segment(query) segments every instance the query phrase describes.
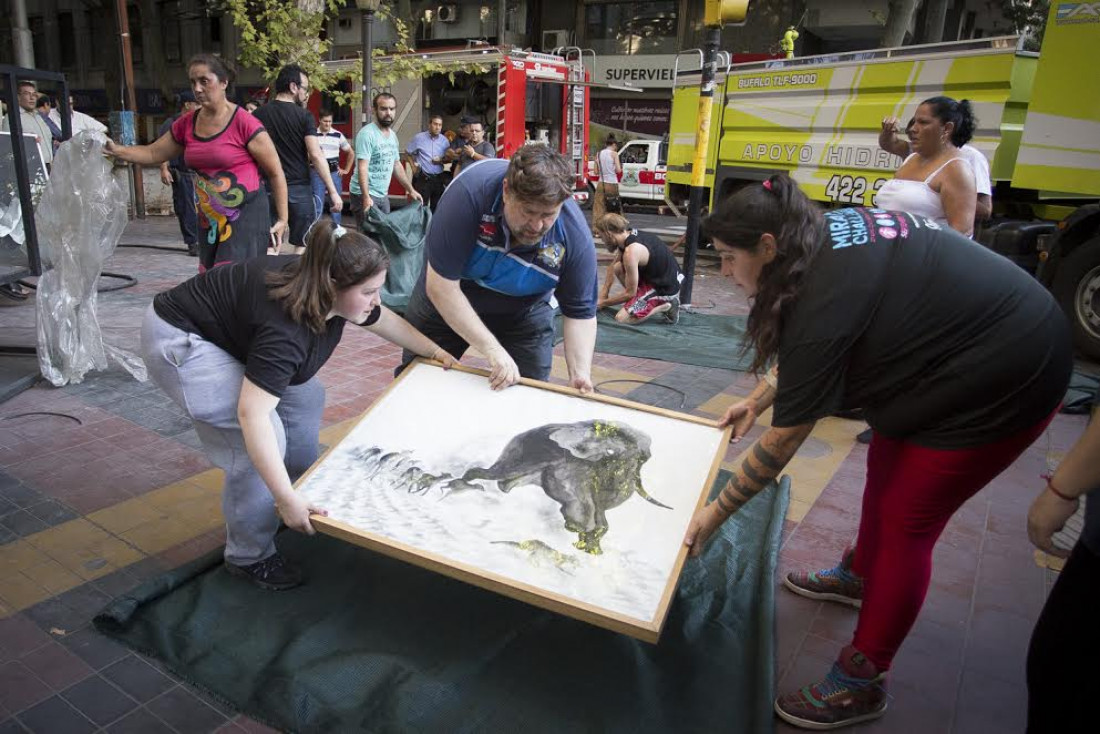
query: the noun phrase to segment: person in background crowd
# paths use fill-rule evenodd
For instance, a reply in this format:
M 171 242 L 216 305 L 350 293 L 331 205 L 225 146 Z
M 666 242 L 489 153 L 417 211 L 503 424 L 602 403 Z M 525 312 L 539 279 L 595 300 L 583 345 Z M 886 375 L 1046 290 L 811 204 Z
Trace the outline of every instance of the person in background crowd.
M 479 119 L 471 116 L 461 116 L 457 135 L 452 138 L 450 148 L 445 157 L 445 162 L 452 163 L 456 161 L 461 157 L 463 150 L 469 139 L 469 124 Z M 456 172 L 452 166 L 452 177 Z
M 333 116 L 331 110 L 321 109 L 317 131 L 318 144 L 325 159 L 335 188 L 342 194 L 343 188 L 343 177 L 349 174 L 354 163 L 354 155 L 350 144 L 342 132 L 333 128 Z M 312 189 L 317 218 L 328 209 L 325 204 L 325 185 L 315 171 L 311 171 Z M 331 216 L 334 223 L 342 224 L 342 211 L 332 211 Z M 342 151 L 349 153 L 346 165 L 342 166 L 340 160 Z
M 233 79 L 232 72 L 222 59 L 212 54 L 199 54 L 191 58 L 188 66 L 192 92 L 200 106 L 198 110 L 177 119 L 168 133 L 150 145 L 122 146 L 108 140 L 106 152 L 125 161 L 142 165 L 157 165 L 181 155 L 195 177 L 199 216 L 199 268 L 201 273 L 215 266 L 252 258 L 269 250 L 275 254 L 287 225 L 286 183 L 277 153 L 270 137 L 258 120 L 227 99 L 226 91 Z M 262 167 L 275 203 L 276 219 L 273 225 L 260 174 Z
M 1100 462 L 1100 396 L 1100 392 L 1094 397 L 1093 415 L 1083 434 L 1070 450 L 1032 504 L 1028 516 L 1028 537 L 1037 548 L 1058 557 L 1068 558 L 1051 591 L 1033 631 L 1027 659 L 1028 711 L 1027 734 L 1045 734 L 1049 732 L 1085 732 L 1095 728 L 1095 706 L 1092 698 L 1100 687 L 1100 669 L 1096 664 L 1100 651 L 1100 630 L 1096 623 L 1100 616 Z M 1086 500 L 1083 531 L 1070 553 L 1054 545 L 1053 537 L 1077 511 L 1082 497 Z M 1071 687 L 1064 684 L 1067 680 L 1075 682 Z
M 443 121 L 440 115 L 434 114 L 429 117 L 428 129 L 413 136 L 406 148 L 406 159 L 412 164 L 414 173 L 412 180 L 414 186 L 434 214 L 447 183 L 443 163 L 451 142 L 442 133 Z
M 51 119 L 52 103 L 51 98 L 45 95 L 39 95 L 36 106 L 39 115 L 49 128 L 53 138 L 53 151 L 55 155 L 61 144 L 63 135 L 61 128 Z
M 164 184 L 172 187 L 174 210 L 179 223 L 181 233 L 189 255 L 198 256 L 198 247 L 197 230 L 198 225 L 194 182 L 192 174 L 182 155 L 160 164 L 161 179 Z M 188 115 L 199 107 L 192 92 L 184 91 L 178 95 L 180 112 L 166 120 L 160 127 L 157 134 L 159 138 L 170 132 L 172 126 L 179 117 Z
M 906 212 L 931 219 L 943 226 L 948 226 L 968 237 L 973 233 L 977 196 L 974 171 L 959 149 L 969 141 L 975 128 L 975 121 L 968 100 L 957 101 L 947 97 L 933 97 L 922 102 L 917 109 L 912 130 L 912 154 L 907 157 L 893 179 L 886 182 L 877 193 L 876 206 L 883 209 Z
M 496 151 L 494 146 L 484 139 L 484 126 L 481 121 L 475 119 L 467 124 L 467 143 L 461 148 L 461 153 L 452 170 L 452 175 L 457 176 L 467 167 L 478 161 L 496 157 Z
M 619 195 L 619 178 L 623 172 L 618 152 L 618 142 L 614 135 L 608 135 L 605 141 L 605 146 L 596 156 L 597 172 L 597 184 L 593 204 L 593 222 L 600 221 L 607 212 L 607 197 L 612 197 L 617 200 Z
M 30 81 L 18 81 L 17 86 L 17 100 L 20 110 L 20 118 L 23 135 L 34 135 L 40 149 L 44 162 L 48 168 L 52 165 L 54 146 L 54 137 L 45 120 L 37 113 L 36 106 L 39 96 L 36 84 Z M 9 131 L 9 122 L 6 114 L 0 127 L 4 131 Z
M 89 130 L 106 134 L 108 131 L 108 127 L 96 119 L 75 109 L 73 97 L 70 95 L 68 99 L 71 114 L 70 121 L 72 129 L 73 136 L 82 131 Z M 60 112 L 58 106 L 54 106 L 50 113 L 50 117 L 60 130 L 62 126 Z
M 141 333 L 141 351 L 151 379 L 190 416 L 207 458 L 225 472 L 222 502 L 227 534 L 224 556 L 226 571 L 267 590 L 287 590 L 302 582 L 301 572 L 277 553 L 275 538 L 281 517 L 289 528 L 312 535 L 310 513 L 326 514 L 293 489 L 292 483 L 319 458 L 319 435 L 326 392 L 316 375 L 338 346 L 347 323 L 355 324 L 416 354 L 441 361 L 446 369 L 456 360 L 379 302 L 389 260 L 378 244 L 361 234 L 321 221 L 313 227 L 303 256 L 258 257 L 206 272 L 156 296 L 146 312 Z
M 960 146 L 959 151 L 970 164 L 974 173 L 977 196 L 975 211 L 976 222 L 983 222 L 989 219 L 992 213 L 992 183 L 989 162 L 982 152 L 969 143 Z M 905 127 L 905 138 L 898 137 L 897 132 L 898 119 L 894 117 L 887 117 L 883 121 L 879 139 L 879 145 L 881 149 L 905 159 L 913 152 L 913 142 L 915 138 L 915 118 L 911 118 Z
M 310 94 L 309 78 L 298 64 L 288 64 L 281 69 L 275 82 L 276 98 L 253 113 L 254 117 L 262 123 L 275 145 L 286 181 L 289 222 L 289 243 L 299 254 L 304 245 L 306 232 L 318 216 L 314 201 L 311 180 L 311 169 L 320 179 L 330 198 L 332 211 L 338 213 L 342 207 L 342 196 L 334 183 L 326 160 L 318 143 L 317 128 L 312 116 L 305 108 Z
M 774 362 L 779 371 L 774 383 L 768 377 L 745 399 L 735 402 L 721 419 L 740 439 L 767 408 L 773 408 L 771 426 L 746 453 L 744 462 L 719 495 L 695 514 L 684 541 L 695 556 L 723 522 L 780 474 L 821 418 L 860 406 L 874 431 L 867 458 L 867 478 L 856 545 L 830 570 L 788 573 L 783 585 L 803 597 L 860 607 L 854 636 L 823 679 L 777 698 L 773 708 L 786 723 L 809 729 L 832 729 L 878 718 L 886 711 L 886 674 L 920 612 L 931 579 L 933 548 L 953 514 L 1028 448 L 1052 420 L 1065 393 L 1074 362 L 1069 327 L 1056 301 L 1042 285 L 1011 261 L 922 216 L 874 208 L 837 209 L 823 214 L 790 177 L 779 173 L 759 185 L 749 184 L 719 204 L 703 226 L 722 259 L 722 273 L 739 284 L 752 304 L 747 327 L 757 374 Z
M 254 100 L 250 100 L 245 103 L 245 108 L 247 112 L 251 113 L 255 113 L 262 105 L 258 102 Z
M 392 129 L 396 111 L 396 97 L 387 93 L 378 93 L 373 100 L 375 121 L 361 128 L 355 139 L 356 166 L 350 182 L 351 208 L 360 224 L 367 209 L 377 205 L 379 211 L 386 213 L 390 212 L 389 190 L 391 179 L 395 176 L 413 201 L 423 203 L 423 197 L 411 184 L 400 159 L 400 150 L 396 134 Z
M 595 223 L 595 228 L 608 250 L 614 254 L 614 259 L 608 266 L 597 307 L 602 308 L 623 304 L 616 314 L 616 320 L 623 323 L 640 323 L 658 314 L 664 314 L 667 322 L 675 324 L 678 320 L 680 305 L 679 293 L 682 275 L 670 248 L 656 235 L 634 229 L 626 218 L 618 214 L 608 213 Z M 625 292 L 613 297 L 609 294 L 616 281 L 623 286 Z
M 563 315 L 564 355 L 572 387 L 591 392 L 591 363 L 596 338 L 596 253 L 587 223 L 573 198 L 574 175 L 567 159 L 547 146 L 522 146 L 508 161 L 496 159 L 474 165 L 451 183 L 429 228 L 425 246 L 427 262 L 413 291 L 405 316 L 410 323 L 459 358 L 471 344 L 490 362 L 490 387 L 501 390 L 523 377 L 546 381 L 550 374 L 554 340 L 554 312 L 548 301 L 554 295 Z M 416 356 L 406 350 L 401 369 Z

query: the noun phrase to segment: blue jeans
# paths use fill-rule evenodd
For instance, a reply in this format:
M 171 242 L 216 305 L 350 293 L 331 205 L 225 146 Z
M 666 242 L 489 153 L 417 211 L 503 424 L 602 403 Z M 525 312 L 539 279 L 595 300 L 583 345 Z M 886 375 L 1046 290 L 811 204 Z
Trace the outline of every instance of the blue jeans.
M 151 379 L 190 416 L 208 459 L 225 472 L 222 506 L 227 528 L 225 560 L 235 565 L 244 566 L 263 560 L 275 553 L 274 538 L 280 524 L 272 495 L 249 458 L 237 416 L 237 406 L 244 376 L 244 366 L 231 355 L 202 337 L 179 329 L 160 318 L 150 305 L 143 321 L 141 337 L 142 355 Z M 319 457 L 319 435 L 325 392 L 317 377 L 304 383 L 288 387 L 270 418 L 291 481 L 301 476 Z
M 198 242 L 197 231 L 197 214 L 194 181 L 192 171 L 183 171 L 173 166 L 170 170 L 172 178 L 173 207 L 178 220 L 181 233 L 185 244 L 191 247 L 196 246 Z
M 322 179 L 315 171 L 311 170 L 311 181 L 316 217 L 319 219 L 324 212 L 328 211 L 329 205 L 327 201 L 328 195 Z M 332 171 L 331 176 L 334 184 L 337 190 L 342 192 L 342 177 L 339 171 Z M 342 216 L 340 212 L 331 212 L 331 217 L 334 223 L 338 225 L 342 223 Z

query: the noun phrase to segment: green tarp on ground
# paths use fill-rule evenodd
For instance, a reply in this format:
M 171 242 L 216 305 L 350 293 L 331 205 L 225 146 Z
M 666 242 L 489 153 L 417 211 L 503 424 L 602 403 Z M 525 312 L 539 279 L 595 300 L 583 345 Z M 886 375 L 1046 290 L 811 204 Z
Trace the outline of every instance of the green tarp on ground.
M 701 560 L 687 562 L 659 645 L 651 645 L 515 601 L 328 537 L 284 533 L 278 540 L 283 553 L 304 567 L 309 583 L 289 592 L 264 592 L 226 574 L 219 551 L 150 581 L 112 603 L 94 620 L 99 631 L 163 662 L 175 674 L 252 717 L 283 730 L 302 732 L 522 732 L 526 734 L 573 732 L 771 732 L 774 658 L 774 573 L 790 485 L 786 480 L 761 494 L 726 523 Z M 723 472 L 714 487 L 721 487 L 729 476 Z
M 754 355 L 751 349 L 742 356 L 741 349 L 745 334 L 746 317 L 739 316 L 693 313 L 682 310 L 677 324 L 668 324 L 660 314 L 639 325 L 622 324 L 614 320 L 614 311 L 607 309 L 598 312 L 596 352 L 637 357 L 714 368 L 747 371 Z M 561 315 L 556 320 L 556 341 L 561 339 Z

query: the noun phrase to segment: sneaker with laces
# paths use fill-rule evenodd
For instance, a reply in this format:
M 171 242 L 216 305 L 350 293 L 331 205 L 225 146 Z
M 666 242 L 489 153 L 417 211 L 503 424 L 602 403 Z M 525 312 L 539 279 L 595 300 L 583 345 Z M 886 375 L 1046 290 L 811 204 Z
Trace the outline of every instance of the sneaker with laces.
M 816 600 L 836 602 L 859 608 L 862 602 L 863 579 L 851 571 L 855 548 L 851 547 L 846 550 L 839 565 L 831 569 L 808 572 L 789 572 L 782 581 L 788 589 L 799 595 Z
M 225 566 L 230 575 L 236 576 L 247 579 L 260 588 L 270 590 L 285 590 L 293 588 L 301 584 L 303 579 L 300 569 L 290 563 L 280 555 L 276 553 L 261 561 L 243 566 L 236 565 L 226 561 Z
M 679 296 L 678 294 L 671 297 L 669 301 L 671 308 L 664 314 L 665 318 L 670 324 L 674 324 L 678 323 L 680 308 L 681 305 Z
M 843 649 L 839 657 L 823 680 L 776 699 L 773 708 L 781 719 L 796 727 L 815 730 L 831 730 L 882 717 L 888 707 L 884 673 L 880 673 L 868 659 L 851 645 Z

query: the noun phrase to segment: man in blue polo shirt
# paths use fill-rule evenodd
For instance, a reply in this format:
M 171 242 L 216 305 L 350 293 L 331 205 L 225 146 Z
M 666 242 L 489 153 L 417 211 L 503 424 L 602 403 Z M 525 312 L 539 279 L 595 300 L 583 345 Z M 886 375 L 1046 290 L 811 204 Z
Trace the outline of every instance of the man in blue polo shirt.
M 596 252 L 588 225 L 572 197 L 574 175 L 567 160 L 545 145 L 526 145 L 509 160 L 480 160 L 454 180 L 440 203 L 427 234 L 425 267 L 410 300 L 405 319 L 457 358 L 472 345 L 490 361 L 490 387 L 499 390 L 516 382 L 520 376 L 541 380 L 549 378 L 553 348 L 553 311 L 548 301 L 554 295 L 562 312 L 565 356 L 572 386 L 584 392 L 591 391 L 591 363 L 595 345 L 597 285 Z M 405 352 L 405 365 L 415 356 Z

